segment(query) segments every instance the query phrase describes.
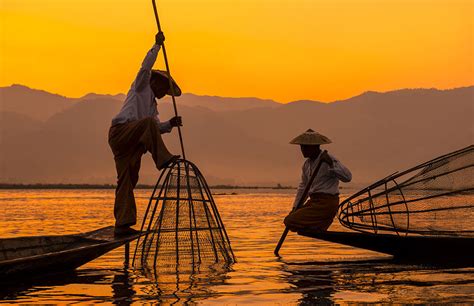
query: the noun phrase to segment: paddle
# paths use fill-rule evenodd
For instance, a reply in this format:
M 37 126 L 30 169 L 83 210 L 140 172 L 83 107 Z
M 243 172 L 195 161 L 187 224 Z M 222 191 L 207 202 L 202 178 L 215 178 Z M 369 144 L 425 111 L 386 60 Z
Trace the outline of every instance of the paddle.
M 321 158 L 321 154 L 325 154 L 327 152 L 325 149 L 324 151 L 320 153 L 320 159 L 305 188 L 302 196 L 297 204 L 293 209 L 292 211 L 296 210 L 302 206 L 308 196 L 309 190 L 317 174 L 318 173 L 323 161 Z M 273 253 L 277 256 L 279 256 L 279 251 L 289 231 L 289 227 L 285 227 L 285 229 Z

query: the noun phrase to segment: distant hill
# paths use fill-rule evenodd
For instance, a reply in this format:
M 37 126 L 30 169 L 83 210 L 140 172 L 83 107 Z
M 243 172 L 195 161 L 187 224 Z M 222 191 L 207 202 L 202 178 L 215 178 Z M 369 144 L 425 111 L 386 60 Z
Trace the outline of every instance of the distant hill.
M 126 97 L 126 95 L 122 94 L 111 95 L 107 94 L 105 95 L 93 93 L 89 93 L 80 98 L 80 100 L 102 99 L 116 99 L 122 101 L 124 101 Z
M 273 185 L 296 185 L 300 175 L 302 160 L 299 147 L 287 144 L 291 138 L 309 128 L 317 130 L 331 138 L 334 143 L 326 147 L 354 172 L 354 185 L 368 183 L 390 173 L 473 143 L 474 139 L 474 86 L 448 90 L 424 89 L 406 89 L 382 93 L 368 92 L 350 99 L 326 104 L 313 101 L 298 101 L 287 104 L 251 98 L 225 98 L 185 94 L 177 99 L 179 111 L 184 119 L 183 133 L 187 157 L 197 164 L 211 184 Z M 90 94 L 78 99 L 71 99 L 18 85 L 0 88 L 1 105 L 0 142 L 0 183 L 66 183 L 115 184 L 115 171 L 113 158 L 107 143 L 107 134 L 111 119 L 121 107 L 124 96 Z M 148 154 L 142 165 L 140 184 L 152 184 L 159 174 L 153 167 Z M 169 99 L 158 104 L 161 119 L 167 119 L 174 114 Z M 163 137 L 172 152 L 179 153 L 178 136 L 174 132 Z
M 198 106 L 206 108 L 213 111 L 223 112 L 226 111 L 239 111 L 252 109 L 259 108 L 275 108 L 282 105 L 281 104 L 271 100 L 266 100 L 255 98 L 229 98 L 213 96 L 198 96 L 193 94 L 184 94 L 178 98 L 179 104 L 191 107 L 196 107 Z M 170 101 L 171 99 L 169 97 L 164 101 Z
M 48 92 L 40 90 L 31 89 L 25 86 L 19 85 L 13 85 L 9 87 L 0 87 L 0 112 L 14 112 L 20 114 L 26 115 L 37 120 L 41 120 L 42 121 L 47 119 L 54 114 L 63 110 L 73 105 L 76 101 L 76 99 L 71 99 L 60 95 L 48 93 Z

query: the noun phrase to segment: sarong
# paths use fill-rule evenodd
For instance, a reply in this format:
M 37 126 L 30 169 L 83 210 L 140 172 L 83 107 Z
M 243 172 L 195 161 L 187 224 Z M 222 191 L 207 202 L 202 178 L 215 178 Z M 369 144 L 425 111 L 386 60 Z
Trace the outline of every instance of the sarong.
M 308 228 L 315 231 L 326 231 L 332 223 L 334 218 L 337 214 L 339 202 L 339 195 L 334 195 L 322 193 L 315 193 L 310 195 L 310 199 L 300 208 L 290 213 L 284 220 L 284 224 L 292 231 L 297 231 L 301 229 Z

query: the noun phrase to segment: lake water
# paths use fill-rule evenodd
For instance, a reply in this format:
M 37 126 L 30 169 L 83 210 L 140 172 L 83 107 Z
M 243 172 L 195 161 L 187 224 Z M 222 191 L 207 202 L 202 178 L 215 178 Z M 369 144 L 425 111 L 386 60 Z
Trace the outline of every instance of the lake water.
M 168 304 L 176 303 L 219 304 L 348 304 L 355 302 L 368 303 L 444 303 L 461 302 L 474 303 L 474 268 L 453 268 L 391 263 L 390 256 L 289 234 L 278 258 L 273 255 L 273 250 L 283 230 L 282 220 L 291 208 L 294 190 L 212 190 L 216 193 L 228 193 L 214 196 L 233 248 L 237 261 L 230 269 L 202 279 L 196 278 L 181 283 L 172 278 L 158 284 L 140 273 L 124 266 L 124 247 L 119 248 L 79 268 L 75 273 L 55 277 L 48 276 L 25 284 L 2 284 L 0 291 L 0 302 L 19 303 L 112 303 L 122 304 L 162 302 Z M 36 235 L 67 234 L 89 231 L 108 225 L 113 225 L 113 190 L 0 190 L 0 238 Z M 136 190 L 139 215 L 144 213 L 151 190 Z M 336 220 L 330 230 L 343 230 Z

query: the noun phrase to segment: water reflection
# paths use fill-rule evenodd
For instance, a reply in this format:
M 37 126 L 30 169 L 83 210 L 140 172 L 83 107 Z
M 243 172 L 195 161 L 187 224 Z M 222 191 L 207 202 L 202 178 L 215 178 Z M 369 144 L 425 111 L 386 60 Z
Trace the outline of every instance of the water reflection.
M 130 277 L 130 273 L 126 266 L 120 273 L 115 273 L 112 284 L 113 300 L 114 304 L 127 305 L 131 304 L 136 293 L 136 292 L 133 288 L 134 279 Z
M 282 268 L 286 273 L 286 281 L 293 285 L 293 290 L 303 293 L 298 302 L 304 305 L 320 304 L 324 305 L 345 302 L 382 303 L 391 303 L 395 301 L 406 303 L 419 303 L 425 301 L 442 302 L 449 303 L 464 299 L 469 300 L 469 296 L 461 296 L 462 292 L 474 284 L 474 268 L 458 268 L 450 266 L 431 266 L 404 264 L 396 263 L 390 260 L 377 260 L 373 261 L 347 262 L 328 263 L 314 262 L 293 263 L 283 262 Z
M 181 272 L 178 266 L 175 271 L 144 268 L 135 271 L 140 275 L 144 277 L 148 280 L 143 290 L 147 294 L 149 298 L 160 302 L 164 302 L 172 304 L 185 304 L 200 299 L 206 299 L 218 294 L 212 288 L 219 285 L 223 285 L 227 278 L 227 273 L 232 270 L 230 265 L 221 263 L 217 263 L 212 265 L 195 265 L 192 270 L 185 266 Z
M 288 273 L 287 282 L 293 286 L 293 288 L 302 293 L 302 295 L 298 302 L 304 305 L 312 305 L 316 304 L 321 305 L 333 305 L 332 296 L 335 291 L 336 283 L 332 275 L 332 271 L 321 269 L 315 269 L 312 266 L 304 264 L 297 264 L 285 263 L 283 266 L 283 270 Z
M 0 283 L 0 300 L 15 300 L 20 302 L 23 300 L 27 300 L 32 296 L 37 296 L 41 295 L 43 291 L 47 291 L 55 287 L 64 286 L 72 284 L 97 284 L 105 282 L 107 278 L 107 274 L 96 271 L 84 270 L 80 272 L 72 271 L 54 274 L 50 274 L 45 277 L 41 276 L 18 280 L 13 279 L 6 283 Z

